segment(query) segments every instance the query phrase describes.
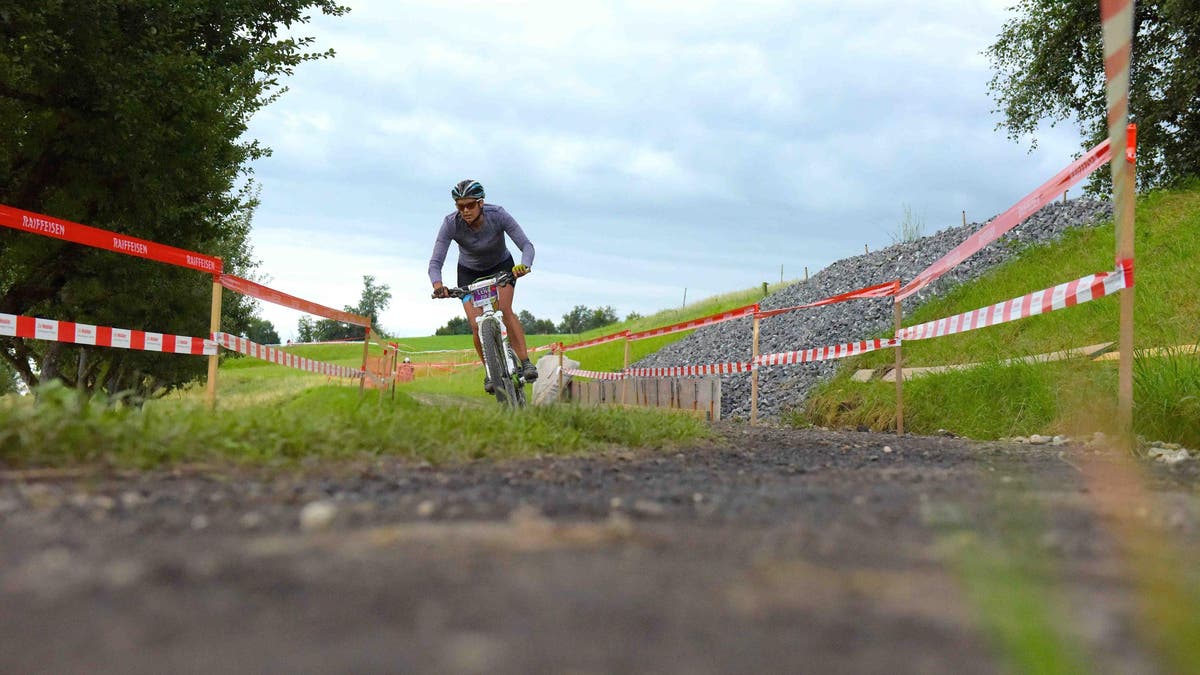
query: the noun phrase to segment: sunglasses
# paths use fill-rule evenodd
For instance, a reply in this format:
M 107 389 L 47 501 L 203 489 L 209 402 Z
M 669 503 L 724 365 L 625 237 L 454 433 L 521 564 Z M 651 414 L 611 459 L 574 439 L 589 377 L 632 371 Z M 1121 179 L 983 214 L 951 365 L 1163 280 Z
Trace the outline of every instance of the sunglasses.
M 474 200 L 463 202 L 455 202 L 456 209 L 460 212 L 464 212 L 478 207 L 480 200 Z

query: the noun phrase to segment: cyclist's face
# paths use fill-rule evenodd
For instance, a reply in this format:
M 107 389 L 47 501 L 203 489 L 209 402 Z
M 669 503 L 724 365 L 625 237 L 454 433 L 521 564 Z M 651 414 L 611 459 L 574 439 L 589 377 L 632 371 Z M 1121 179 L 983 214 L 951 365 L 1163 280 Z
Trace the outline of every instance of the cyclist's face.
M 476 221 L 481 213 L 482 200 L 478 199 L 462 199 L 455 202 L 456 208 L 466 222 L 472 224 Z

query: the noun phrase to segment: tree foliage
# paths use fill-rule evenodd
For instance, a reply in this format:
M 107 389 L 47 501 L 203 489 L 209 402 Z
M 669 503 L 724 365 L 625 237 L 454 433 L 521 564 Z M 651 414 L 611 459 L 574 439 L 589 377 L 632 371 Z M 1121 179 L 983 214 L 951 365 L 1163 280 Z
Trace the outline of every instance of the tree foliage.
M 435 330 L 435 335 L 462 335 L 471 334 L 471 329 L 470 324 L 465 317 L 459 316 L 450 319 L 446 325 Z
M 996 42 L 986 52 L 995 71 L 989 87 L 1004 119 L 1000 124 L 1015 141 L 1032 134 L 1045 119 L 1055 123 L 1073 119 L 1083 136 L 1085 150 L 1107 138 L 1106 106 L 1102 35 L 1098 4 L 1093 0 L 1019 0 L 1012 10 L 1015 16 L 1006 22 Z M 1173 185 L 1190 176 L 1200 175 L 1200 5 L 1190 0 L 1140 0 L 1134 4 L 1135 10 L 1131 71 L 1130 120 L 1138 125 L 1138 157 L 1137 176 L 1139 190 Z M 1102 194 L 1110 192 L 1108 172 L 1098 171 L 1089 179 L 1088 192 Z
M 272 322 L 258 317 L 250 317 L 247 323 L 246 329 L 243 333 L 243 336 L 256 343 L 269 345 L 276 344 L 280 344 L 281 339 Z
M 371 319 L 372 331 L 377 335 L 386 335 L 383 329 L 378 323 L 378 317 L 390 304 L 391 297 L 390 287 L 386 284 L 377 284 L 374 275 L 364 275 L 363 282 L 364 286 L 357 306 L 344 306 L 344 311 Z M 362 340 L 365 332 L 363 327 L 330 319 L 322 319 L 314 321 L 308 317 L 302 317 L 298 326 L 298 337 L 303 342 L 312 342 L 357 339 Z
M 556 331 L 556 327 L 553 321 L 548 319 L 538 319 L 529 310 L 523 310 L 519 312 L 518 317 L 526 334 L 552 334 Z
M 371 318 L 372 330 L 379 335 L 385 334 L 383 329 L 378 322 L 378 317 L 390 304 L 392 295 L 388 284 L 377 284 L 374 275 L 364 275 L 363 280 L 364 286 L 360 298 L 359 304 L 354 309 L 346 308 L 349 312 Z
M 0 397 L 17 391 L 17 377 L 15 372 L 5 363 L 0 360 Z
M 310 52 L 311 38 L 284 37 L 280 30 L 308 22 L 310 10 L 338 16 L 346 10 L 330 0 L 88 0 L 7 0 L 0 9 L 0 203 L 223 258 L 226 271 L 246 276 L 253 266 L 248 236 L 256 195 L 248 179 L 248 163 L 269 150 L 243 138 L 250 117 L 281 92 L 279 81 L 302 62 L 331 55 Z M 0 232 L 0 312 L 196 336 L 208 335 L 212 280 L 189 270 L 5 229 Z M 50 377 L 83 389 L 131 390 L 143 396 L 164 391 L 203 374 L 203 359 L 128 350 L 96 348 L 2 337 L 0 355 L 31 387 Z M 254 303 L 234 293 L 223 293 L 222 328 L 233 333 L 246 330 Z
M 577 305 L 569 312 L 563 315 L 562 320 L 558 327 L 559 332 L 574 334 L 601 327 L 619 321 L 615 309 L 610 306 L 599 307 L 594 309 L 581 305 Z
M 315 342 L 315 322 L 310 316 L 301 316 L 298 322 L 297 333 L 297 341 L 304 343 Z

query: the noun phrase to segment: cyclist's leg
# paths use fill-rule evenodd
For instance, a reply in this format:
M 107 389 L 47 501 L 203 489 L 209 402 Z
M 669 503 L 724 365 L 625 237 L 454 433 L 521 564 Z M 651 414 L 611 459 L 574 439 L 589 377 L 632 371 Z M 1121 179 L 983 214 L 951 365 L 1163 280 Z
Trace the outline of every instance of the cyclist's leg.
M 498 307 L 503 313 L 504 322 L 507 329 L 509 341 L 518 358 L 522 361 L 528 360 L 525 335 L 523 327 L 518 317 L 512 308 L 515 287 L 510 285 L 499 287 Z
M 463 302 L 463 306 L 472 335 L 475 349 L 481 363 L 483 359 L 482 348 L 479 333 L 479 325 L 475 319 L 483 313 L 482 308 L 477 307 L 470 302 Z
M 482 348 L 479 333 L 479 328 L 476 318 L 483 313 L 483 309 L 475 306 L 469 298 L 464 298 L 462 303 L 473 338 L 475 350 L 481 362 L 483 361 Z M 460 265 L 457 268 L 457 279 L 459 287 L 465 287 L 480 276 L 480 272 Z

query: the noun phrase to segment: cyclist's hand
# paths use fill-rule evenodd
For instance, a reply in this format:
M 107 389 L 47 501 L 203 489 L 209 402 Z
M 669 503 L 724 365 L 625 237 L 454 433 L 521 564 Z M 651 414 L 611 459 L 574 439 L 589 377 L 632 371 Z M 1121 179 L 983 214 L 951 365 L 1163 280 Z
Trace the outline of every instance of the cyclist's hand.
M 512 273 L 514 277 L 521 277 L 531 272 L 531 268 L 527 266 L 522 264 L 517 264 L 512 269 Z
M 432 297 L 436 299 L 446 298 L 450 297 L 450 292 L 448 288 L 443 285 L 438 285 L 433 289 Z

